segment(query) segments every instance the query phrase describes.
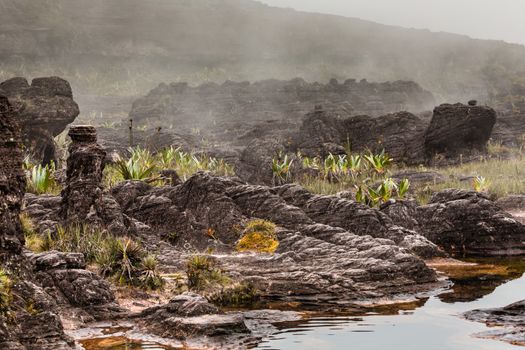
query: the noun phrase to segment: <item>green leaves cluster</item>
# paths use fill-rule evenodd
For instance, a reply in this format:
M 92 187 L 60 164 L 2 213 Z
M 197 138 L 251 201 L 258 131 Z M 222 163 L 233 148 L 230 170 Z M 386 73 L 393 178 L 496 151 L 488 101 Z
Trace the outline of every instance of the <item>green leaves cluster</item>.
M 409 179 L 405 179 L 397 183 L 391 178 L 388 178 L 384 180 L 376 187 L 365 184 L 357 186 L 356 199 L 357 201 L 372 207 L 377 206 L 389 201 L 391 199 L 404 199 L 410 187 Z

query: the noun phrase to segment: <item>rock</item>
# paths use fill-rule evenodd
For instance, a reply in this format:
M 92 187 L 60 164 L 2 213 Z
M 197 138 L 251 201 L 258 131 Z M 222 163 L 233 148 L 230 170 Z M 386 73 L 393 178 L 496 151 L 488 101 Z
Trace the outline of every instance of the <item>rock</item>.
M 203 297 L 193 293 L 185 293 L 174 298 L 167 304 L 163 306 L 147 309 L 141 313 L 139 321 L 142 327 L 155 334 L 162 337 L 184 340 L 189 338 L 226 336 L 231 335 L 238 335 L 244 333 L 250 333 L 244 322 L 244 317 L 238 313 L 232 313 L 220 314 L 218 308 L 211 304 Z
M 525 253 L 525 226 L 517 221 L 509 214 L 504 212 L 486 195 L 472 191 L 449 189 L 437 193 L 433 195 L 428 205 L 417 207 L 417 218 L 419 225 L 419 232 L 430 240 L 450 253 L 455 255 L 470 256 L 499 256 L 520 255 Z
M 11 291 L 13 297 L 9 304 L 9 311 L 11 316 L 8 322 L 4 313 L 0 314 L 0 349 L 24 349 L 28 350 L 45 349 L 69 350 L 74 348 L 74 342 L 65 335 L 59 316 L 55 313 L 53 301 L 44 291 L 29 280 L 34 277 L 29 264 L 21 253 L 24 245 L 24 235 L 20 221 L 20 213 L 25 190 L 25 175 L 22 169 L 22 161 L 20 133 L 16 121 L 16 115 L 7 99 L 0 94 L 0 253 L 0 266 L 11 274 L 16 272 L 16 280 Z M 41 309 L 35 314 L 28 311 L 28 306 L 34 304 Z M 23 83 L 19 80 L 12 82 L 11 86 L 19 86 Z M 48 263 L 52 264 L 58 263 L 56 258 L 53 263 Z
M 424 144 L 427 157 L 431 158 L 436 154 L 443 154 L 449 157 L 456 157 L 460 155 L 467 155 L 475 151 L 484 151 L 491 134 L 496 121 L 496 113 L 492 108 L 480 106 L 467 106 L 459 103 L 454 105 L 448 104 L 444 104 L 435 108 L 432 119 L 425 135 L 425 139 Z
M 416 164 L 424 162 L 423 136 L 426 129 L 427 123 L 414 115 L 407 112 L 402 112 L 386 115 L 376 118 L 365 116 L 357 116 L 345 118 L 322 110 L 318 110 L 306 116 L 294 142 L 294 146 L 303 154 L 311 157 L 318 156 L 326 157 L 329 153 L 336 154 L 346 154 L 345 148 L 341 146 L 346 145 L 356 152 L 379 152 L 384 150 L 397 162 Z M 325 145 L 339 145 L 339 150 L 334 153 L 335 147 Z
M 26 184 L 25 177 L 22 166 L 21 136 L 19 126 L 16 121 L 17 116 L 6 97 L 0 95 L 0 228 L 0 263 L 7 262 L 20 253 L 24 244 L 24 239 L 19 218 Z
M 470 311 L 464 314 L 464 315 L 468 320 L 486 323 L 488 327 L 499 326 L 504 328 L 494 332 L 485 332 L 478 335 L 485 337 L 496 338 L 515 345 L 525 345 L 525 299 L 502 308 L 487 309 Z
M 497 200 L 496 203 L 500 208 L 506 211 L 518 211 L 525 210 L 525 195 L 508 195 Z
M 298 120 L 318 103 L 323 103 L 325 109 L 344 115 L 351 111 L 356 114 L 387 113 L 403 110 L 422 111 L 433 105 L 434 97 L 414 82 L 401 81 L 380 83 L 356 82 L 348 79 L 344 84 L 334 82 L 326 84 L 310 83 L 298 78 L 289 81 L 269 80 L 250 83 L 228 81 L 221 85 L 210 83 L 195 87 L 191 87 L 186 83 L 161 84 L 146 95 L 133 103 L 130 117 L 139 124 L 188 126 L 195 127 L 195 116 L 199 116 L 197 123 L 209 127 L 213 123 L 224 121 L 245 121 L 279 119 L 294 119 Z M 378 103 L 372 106 L 366 103 L 374 95 Z
M 104 166 L 105 152 L 97 142 L 97 137 L 95 128 L 91 126 L 73 126 L 69 132 L 72 142 L 69 148 L 69 155 L 67 163 L 67 176 L 66 185 L 61 194 L 60 218 L 68 225 L 73 225 L 89 223 L 93 226 L 103 227 L 117 234 L 123 234 L 127 232 L 126 220 L 122 214 L 119 202 L 104 191 L 102 183 Z
M 33 263 L 35 267 L 34 270 L 37 271 L 47 271 L 55 269 L 84 269 L 86 265 L 83 254 L 79 253 L 68 253 L 52 251 L 52 252 L 43 253 L 37 254 L 31 257 Z
M 30 86 L 25 78 L 13 78 L 0 84 L 0 93 L 7 97 L 18 113 L 17 118 L 23 130 L 23 140 L 26 147 L 30 149 L 36 160 L 47 164 L 52 160 L 56 160 L 55 147 L 53 138 L 63 132 L 68 124 L 72 123 L 79 114 L 79 107 L 73 99 L 71 88 L 68 82 L 57 77 L 34 78 Z
M 396 245 L 397 241 L 409 249 L 416 248 L 427 256 L 432 247 L 438 252 L 437 247 L 424 238 L 404 239 L 408 236 L 418 236 L 415 232 L 394 225 L 386 214 L 362 206 L 343 198 L 315 196 L 297 186 L 287 185 L 275 188 L 248 185 L 236 179 L 218 177 L 200 171 L 182 185 L 163 194 L 158 206 L 147 206 L 149 202 L 153 203 L 155 195 L 166 191 L 155 189 L 138 198 L 126 213 L 140 221 L 148 219 L 167 232 L 178 232 L 177 246 L 184 249 L 174 254 L 173 247 L 163 248 L 159 254 L 160 259 L 168 264 L 183 260 L 188 251 L 213 249 L 217 252 L 232 252 L 245 222 L 255 218 L 269 220 L 276 223 L 279 246 L 274 255 L 258 254 L 222 254 L 215 257 L 219 265 L 236 279 L 249 283 L 262 293 L 263 300 L 297 301 L 308 303 L 314 295 L 319 298 L 318 303 L 350 303 L 358 298 L 385 296 L 404 290 L 412 290 L 422 288 L 436 281 L 435 273 L 420 259 L 407 250 Z M 422 246 L 426 240 L 429 250 L 425 251 Z M 206 228 L 214 228 L 211 238 Z M 355 234 L 347 228 L 357 229 L 360 235 Z M 328 207 L 331 212 L 324 214 Z M 378 239 L 368 235 L 373 233 Z

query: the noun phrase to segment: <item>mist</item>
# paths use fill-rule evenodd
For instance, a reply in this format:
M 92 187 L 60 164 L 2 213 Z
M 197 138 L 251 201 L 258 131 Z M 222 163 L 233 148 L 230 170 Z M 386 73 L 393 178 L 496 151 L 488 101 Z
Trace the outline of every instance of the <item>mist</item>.
M 497 40 L 502 40 L 512 43 L 525 44 L 525 22 L 522 17 L 525 12 L 525 2 L 510 0 L 427 0 L 423 1 L 415 0 L 398 0 L 394 1 L 372 0 L 261 0 L 265 3 L 274 6 L 293 8 L 297 10 L 338 15 L 359 18 L 374 21 L 379 23 L 410 28 L 426 29 L 467 35 L 473 38 Z

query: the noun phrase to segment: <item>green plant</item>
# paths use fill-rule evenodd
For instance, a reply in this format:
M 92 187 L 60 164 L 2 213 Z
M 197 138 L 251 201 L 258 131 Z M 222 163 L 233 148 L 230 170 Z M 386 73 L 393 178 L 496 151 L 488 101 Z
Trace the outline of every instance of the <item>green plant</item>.
M 0 314 L 5 316 L 9 312 L 11 303 L 13 297 L 11 291 L 13 283 L 8 273 L 4 268 L 0 268 Z
M 291 178 L 291 168 L 293 163 L 293 159 L 289 158 L 287 154 L 283 156 L 280 152 L 277 158 L 272 159 L 272 167 L 271 167 L 273 175 L 273 179 L 274 183 L 279 184 L 283 184 L 288 182 Z
M 92 228 L 86 225 L 73 225 L 65 227 L 58 225 L 54 233 L 49 232 L 42 240 L 39 247 L 41 251 L 55 250 L 65 252 L 76 252 L 84 254 L 85 260 L 89 263 L 94 262 L 102 247 L 105 242 L 112 239 L 112 236 L 106 234 L 96 228 Z
M 405 197 L 408 192 L 410 188 L 410 183 L 408 179 L 403 179 L 403 180 L 399 182 L 397 189 L 399 198 L 405 198 Z
M 485 177 L 481 176 L 476 176 L 473 180 L 473 189 L 477 192 L 487 192 L 490 186 L 490 183 Z
M 388 156 L 383 150 L 382 152 L 378 154 L 374 154 L 370 153 L 370 154 L 364 156 L 365 159 L 368 163 L 371 168 L 378 174 L 384 174 L 389 166 L 390 166 L 393 160 L 393 159 Z
M 229 279 L 222 272 L 222 271 L 215 267 L 215 263 L 211 259 L 204 255 L 194 255 L 188 259 L 186 267 L 186 272 L 188 279 L 187 286 L 191 290 L 203 291 L 214 286 L 222 286 L 229 283 Z
M 55 168 L 54 161 L 44 167 L 40 164 L 31 166 L 29 163 L 25 166 L 31 167 L 26 171 L 27 177 L 27 186 L 26 190 L 31 193 L 37 194 L 54 193 L 58 192 L 59 188 L 54 178 Z
M 259 298 L 259 292 L 252 284 L 248 283 L 237 283 L 230 286 L 227 286 L 219 291 L 208 296 L 208 299 L 215 304 L 223 306 L 234 307 L 243 307 L 252 306 Z
M 139 282 L 142 288 L 153 290 L 161 288 L 164 284 L 164 280 L 160 274 L 158 267 L 158 262 L 157 258 L 153 255 L 146 255 L 142 260 L 140 268 L 140 273 Z
M 113 277 L 121 284 L 137 284 L 137 278 L 140 274 L 140 268 L 146 253 L 145 252 L 141 245 L 129 238 L 115 238 L 104 242 L 104 246 L 96 258 L 96 261 L 99 265 L 101 274 L 106 277 Z
M 390 178 L 386 178 L 375 188 L 366 184 L 362 184 L 356 187 L 356 201 L 357 201 L 372 207 L 382 204 L 394 198 L 401 199 L 405 197 L 410 187 L 408 179 L 402 180 L 399 184 Z
M 139 159 L 129 158 L 128 160 L 118 159 L 116 163 L 117 170 L 121 177 L 125 180 L 145 180 L 151 177 L 155 170 L 155 166 L 143 162 Z

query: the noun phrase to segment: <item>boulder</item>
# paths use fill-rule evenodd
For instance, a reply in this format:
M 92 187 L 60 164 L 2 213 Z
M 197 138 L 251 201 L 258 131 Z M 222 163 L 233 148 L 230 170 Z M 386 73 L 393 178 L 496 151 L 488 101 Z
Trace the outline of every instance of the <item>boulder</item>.
M 486 195 L 478 192 L 455 189 L 447 189 L 433 195 L 428 205 L 418 207 L 416 216 L 419 224 L 419 232 L 427 238 L 451 254 L 463 256 L 499 256 L 520 255 L 525 253 L 525 226 L 504 211 Z
M 0 84 L 0 95 L 6 95 L 17 113 L 17 118 L 23 130 L 23 141 L 36 160 L 46 164 L 56 159 L 55 146 L 53 138 L 63 132 L 68 124 L 72 123 L 79 114 L 79 107 L 73 99 L 72 91 L 68 82 L 58 77 L 51 77 L 47 78 L 34 78 L 30 86 L 25 78 L 13 78 Z
M 428 158 L 432 158 L 435 154 L 442 154 L 448 157 L 456 157 L 460 155 L 467 155 L 475 151 L 485 151 L 487 143 L 491 136 L 492 131 L 497 119 L 495 111 L 491 107 L 466 105 L 458 103 L 453 105 L 449 104 L 442 104 L 434 109 L 433 116 L 424 138 L 425 151 Z

